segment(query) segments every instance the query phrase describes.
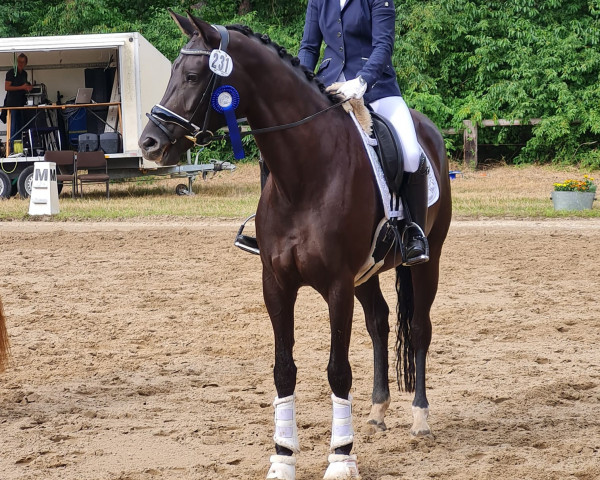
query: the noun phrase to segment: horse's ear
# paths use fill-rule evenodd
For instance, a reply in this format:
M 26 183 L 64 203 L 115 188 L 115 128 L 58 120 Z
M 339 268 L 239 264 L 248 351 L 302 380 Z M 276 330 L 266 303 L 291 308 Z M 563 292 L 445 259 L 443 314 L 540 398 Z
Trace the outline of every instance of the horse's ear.
M 195 25 L 195 30 L 198 31 L 203 38 L 207 46 L 214 48 L 218 48 L 220 44 L 221 40 L 220 34 L 218 32 L 212 25 L 198 18 L 193 16 L 188 12 L 187 13 L 189 21 Z
M 181 30 L 188 38 L 192 36 L 195 31 L 197 31 L 197 28 L 193 22 L 187 17 L 180 15 L 176 13 L 170 9 L 167 9 L 170 15 Z

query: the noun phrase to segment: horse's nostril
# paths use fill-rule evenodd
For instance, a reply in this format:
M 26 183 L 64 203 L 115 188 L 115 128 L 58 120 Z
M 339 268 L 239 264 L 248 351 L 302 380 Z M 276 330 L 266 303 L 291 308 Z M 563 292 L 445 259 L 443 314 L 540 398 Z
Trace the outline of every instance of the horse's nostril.
M 158 143 L 157 140 L 150 136 L 148 136 L 142 141 L 141 145 L 144 150 L 149 151 L 157 148 Z

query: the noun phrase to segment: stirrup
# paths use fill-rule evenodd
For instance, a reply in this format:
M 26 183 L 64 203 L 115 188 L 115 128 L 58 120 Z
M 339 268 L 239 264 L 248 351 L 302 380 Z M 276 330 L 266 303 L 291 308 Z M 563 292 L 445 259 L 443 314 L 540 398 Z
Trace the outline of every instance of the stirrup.
M 403 259 L 402 266 L 412 266 L 428 262 L 429 260 L 429 247 L 427 239 L 421 227 L 416 222 L 410 222 L 404 229 L 402 235 L 402 247 Z M 410 238 L 418 237 L 423 243 L 426 251 L 422 254 L 412 258 L 407 258 L 408 244 L 407 232 L 412 229 L 417 229 L 417 234 Z
M 255 217 L 255 213 L 244 220 L 242 224 L 239 229 L 234 242 L 234 245 L 243 250 L 250 253 L 258 255 L 260 253 L 257 241 L 255 237 L 247 236 L 242 233 L 245 227 L 247 222 Z

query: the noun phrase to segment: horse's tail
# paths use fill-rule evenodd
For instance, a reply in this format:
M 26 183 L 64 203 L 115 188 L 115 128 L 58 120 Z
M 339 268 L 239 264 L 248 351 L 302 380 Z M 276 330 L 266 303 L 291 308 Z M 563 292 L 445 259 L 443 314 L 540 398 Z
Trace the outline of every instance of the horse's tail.
M 412 279 L 410 267 L 396 266 L 396 290 L 398 298 L 397 309 L 397 319 L 396 358 L 396 373 L 398 386 L 402 391 L 402 375 L 404 378 L 404 387 L 407 392 L 414 392 L 415 388 L 415 354 L 411 339 L 411 324 L 414 308 Z
M 8 363 L 9 358 L 10 354 L 8 334 L 6 327 L 6 323 L 1 298 L 0 300 L 0 372 L 3 372 Z

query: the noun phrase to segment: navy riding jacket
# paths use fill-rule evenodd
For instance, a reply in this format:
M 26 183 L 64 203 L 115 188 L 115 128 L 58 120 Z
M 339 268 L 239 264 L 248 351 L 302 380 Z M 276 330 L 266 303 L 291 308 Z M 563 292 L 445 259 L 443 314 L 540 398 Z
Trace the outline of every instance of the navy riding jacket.
M 342 71 L 346 80 L 351 80 L 360 75 L 367 83 L 367 90 L 364 97 L 367 103 L 389 96 L 401 95 L 391 59 L 395 36 L 395 10 L 393 0 L 348 0 L 341 10 L 339 0 L 309 0 L 307 10 L 303 36 L 298 56 L 302 65 L 314 72 L 320 53 L 321 43 L 325 41 L 324 57 L 316 73 L 318 78 L 327 86 L 337 81 Z

